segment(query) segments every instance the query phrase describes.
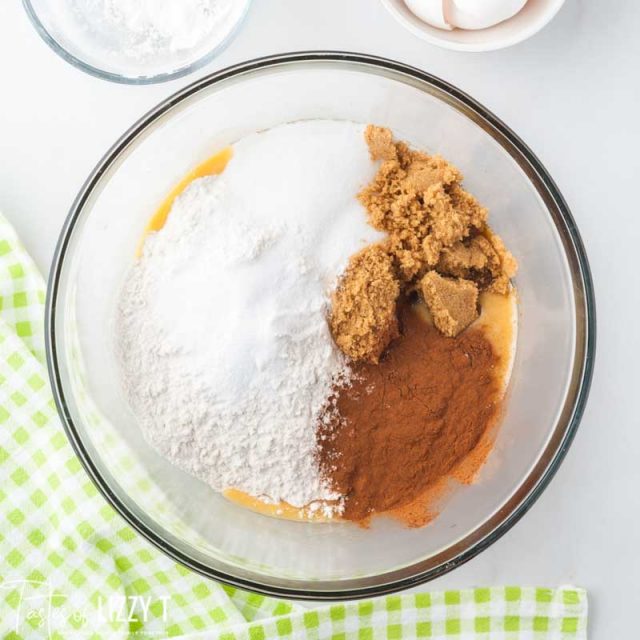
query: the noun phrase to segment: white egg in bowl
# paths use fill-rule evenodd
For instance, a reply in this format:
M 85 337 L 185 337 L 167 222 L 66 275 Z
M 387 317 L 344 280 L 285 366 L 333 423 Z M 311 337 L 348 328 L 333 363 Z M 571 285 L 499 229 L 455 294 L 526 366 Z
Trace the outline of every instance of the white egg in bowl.
M 564 3 L 564 0 L 382 0 L 383 4 L 398 22 L 418 37 L 432 44 L 454 50 L 474 52 L 495 50 L 511 46 L 529 38 L 539 31 L 554 18 Z

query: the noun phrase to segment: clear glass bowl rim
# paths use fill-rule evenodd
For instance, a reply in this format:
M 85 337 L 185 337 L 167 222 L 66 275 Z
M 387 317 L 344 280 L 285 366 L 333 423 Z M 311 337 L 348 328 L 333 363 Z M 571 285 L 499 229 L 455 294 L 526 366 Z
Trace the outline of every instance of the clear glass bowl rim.
M 43 41 L 60 57 L 68 63 L 80 70 L 93 76 L 101 79 L 122 84 L 143 85 L 167 82 L 187 75 L 203 67 L 210 62 L 225 49 L 238 33 L 245 19 L 251 4 L 251 0 L 245 0 L 245 6 L 241 16 L 228 35 L 207 53 L 189 64 L 169 72 L 164 72 L 149 76 L 129 76 L 110 72 L 85 62 L 62 46 L 41 21 L 33 5 L 31 0 L 22 0 L 22 4 L 29 19 Z
M 467 562 L 500 538 L 530 509 L 555 474 L 570 447 L 585 409 L 593 374 L 596 346 L 596 310 L 593 284 L 586 252 L 573 217 L 557 186 L 540 161 L 518 136 L 486 108 L 453 85 L 417 68 L 388 59 L 369 55 L 334 51 L 309 51 L 282 54 L 254 59 L 226 68 L 203 77 L 168 97 L 134 124 L 111 148 L 95 167 L 78 194 L 70 210 L 58 240 L 48 282 L 45 336 L 49 375 L 56 405 L 69 440 L 87 472 L 104 497 L 132 527 L 163 552 L 186 567 L 209 578 L 240 588 L 273 596 L 311 600 L 342 600 L 383 595 L 423 584 Z M 72 233 L 84 211 L 84 205 L 101 176 L 138 135 L 173 106 L 201 90 L 229 78 L 249 74 L 254 71 L 312 62 L 361 67 L 372 73 L 391 74 L 395 79 L 433 89 L 491 135 L 518 162 L 543 198 L 560 236 L 570 268 L 576 306 L 576 354 L 567 398 L 549 444 L 536 464 L 504 506 L 475 531 L 451 548 L 455 554 L 427 569 L 421 566 L 426 560 L 390 572 L 393 578 L 372 586 L 325 589 L 320 582 L 317 589 L 276 586 L 231 575 L 206 565 L 171 545 L 128 509 L 112 490 L 89 456 L 67 407 L 66 393 L 61 381 L 56 344 L 56 305 L 61 275 Z

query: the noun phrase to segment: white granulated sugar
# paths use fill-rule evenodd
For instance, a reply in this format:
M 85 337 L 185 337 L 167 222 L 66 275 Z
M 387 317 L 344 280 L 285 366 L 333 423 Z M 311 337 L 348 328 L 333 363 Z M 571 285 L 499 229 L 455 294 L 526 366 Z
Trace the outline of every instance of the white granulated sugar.
M 351 254 L 382 236 L 367 225 L 365 212 L 355 194 L 374 176 L 375 168 L 368 156 L 361 124 L 332 121 L 310 121 L 284 125 L 245 138 L 234 145 L 232 159 L 222 176 L 197 179 L 176 200 L 164 229 L 147 238 L 142 256 L 131 269 L 120 297 L 117 336 L 125 386 L 133 409 L 149 442 L 173 463 L 219 490 L 232 487 L 270 501 L 285 501 L 295 506 L 339 498 L 323 482 L 316 463 L 316 425 L 334 384 L 349 375 L 346 363 L 332 341 L 326 320 L 330 295 Z
M 68 0 L 78 22 L 91 32 L 93 36 L 106 47 L 121 55 L 134 59 L 150 58 L 162 53 L 172 53 L 194 49 L 206 40 L 212 49 L 226 36 L 244 10 L 245 0 Z

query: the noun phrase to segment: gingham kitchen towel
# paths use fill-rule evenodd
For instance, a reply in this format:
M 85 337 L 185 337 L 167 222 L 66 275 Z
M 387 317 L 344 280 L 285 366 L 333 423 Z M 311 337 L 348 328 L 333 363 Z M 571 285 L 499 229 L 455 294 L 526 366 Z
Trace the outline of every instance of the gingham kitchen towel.
M 0 216 L 0 636 L 7 639 L 88 640 L 131 638 L 140 640 L 181 636 L 225 640 L 302 639 L 367 640 L 409 638 L 576 640 L 586 639 L 587 597 L 582 589 L 489 588 L 406 595 L 312 609 L 223 586 L 197 576 L 161 554 L 135 533 L 106 503 L 90 481 L 68 443 L 55 410 L 45 371 L 43 335 L 44 282 L 7 221 Z

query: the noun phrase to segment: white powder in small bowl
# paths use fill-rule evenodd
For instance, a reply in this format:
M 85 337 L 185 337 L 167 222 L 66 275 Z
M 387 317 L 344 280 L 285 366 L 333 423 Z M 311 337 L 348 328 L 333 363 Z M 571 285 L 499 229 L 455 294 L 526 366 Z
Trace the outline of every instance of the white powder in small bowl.
M 364 127 L 353 123 L 317 120 L 285 125 L 245 138 L 234 145 L 233 157 L 222 176 L 197 179 L 176 200 L 165 226 L 146 240 L 143 254 L 130 271 L 119 302 L 117 337 L 125 389 L 148 442 L 173 463 L 221 491 L 233 487 L 254 496 L 298 506 L 339 498 L 322 481 L 315 458 L 317 421 L 335 382 L 349 375 L 345 360 L 333 343 L 326 320 L 330 294 L 353 252 L 382 237 L 367 224 L 365 211 L 356 199 L 357 192 L 372 179 L 375 169 L 363 139 Z
M 191 51 L 207 42 L 212 50 L 229 34 L 246 5 L 246 0 L 67 0 L 77 23 L 106 51 L 110 51 L 115 55 L 133 60 L 147 60 L 158 56 Z

